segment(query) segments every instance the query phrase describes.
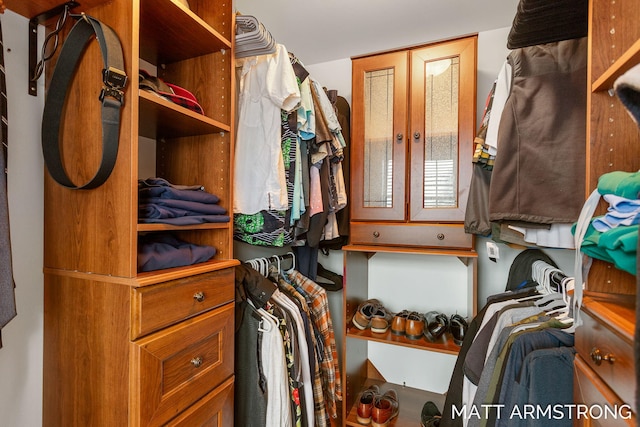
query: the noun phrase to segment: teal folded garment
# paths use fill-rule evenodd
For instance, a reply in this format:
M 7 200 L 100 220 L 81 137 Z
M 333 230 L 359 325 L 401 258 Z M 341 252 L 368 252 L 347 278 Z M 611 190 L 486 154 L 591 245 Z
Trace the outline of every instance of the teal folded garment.
M 617 268 L 636 276 L 636 269 L 637 261 L 636 256 L 638 236 L 638 225 L 632 226 L 623 226 L 612 229 L 605 232 L 599 232 L 589 223 L 580 251 L 592 258 L 611 263 Z
M 640 191 L 640 172 L 634 172 L 614 171 L 612 172 L 601 175 L 598 180 L 598 191 L 601 195 L 612 194 L 629 199 L 638 199 Z

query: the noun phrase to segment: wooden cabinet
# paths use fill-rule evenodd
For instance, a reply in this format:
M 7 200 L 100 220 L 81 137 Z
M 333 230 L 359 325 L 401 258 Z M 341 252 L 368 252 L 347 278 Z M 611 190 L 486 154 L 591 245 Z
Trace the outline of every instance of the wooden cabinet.
M 392 425 L 413 425 L 417 423 L 424 403 L 429 399 L 443 405 L 444 390 L 434 390 L 418 377 L 444 375 L 447 383 L 459 348 L 448 333 L 435 343 L 423 338 L 414 340 L 388 332 L 381 334 L 355 328 L 351 321 L 361 302 L 376 298 L 390 311 L 395 313 L 407 308 L 420 311 L 443 310 L 447 304 L 452 311 L 470 319 L 476 314 L 477 257 L 473 236 L 464 232 L 463 224 L 472 166 L 472 143 L 475 130 L 476 70 L 477 36 L 472 36 L 413 48 L 354 58 L 352 62 L 352 143 L 351 148 L 350 243 L 343 248 L 345 269 L 344 302 L 343 383 L 346 387 L 342 413 L 346 425 L 357 426 L 357 405 L 360 392 L 372 384 L 378 384 L 382 392 L 392 388 L 398 393 L 401 408 L 398 417 Z M 395 274 L 383 284 L 375 272 L 377 260 L 387 264 L 385 268 Z M 403 269 L 394 269 L 397 260 L 417 268 L 408 279 Z M 422 364 L 429 365 L 429 357 L 437 357 L 438 372 L 434 373 Z M 394 379 L 384 373 L 391 371 L 402 372 Z
M 233 191 L 231 186 L 235 105 L 234 60 L 234 16 L 233 1 L 178 0 L 88 0 L 73 10 L 95 17 L 113 29 L 121 41 L 128 83 L 121 112 L 118 158 L 112 173 L 103 185 L 92 190 L 69 190 L 45 176 L 44 391 L 43 426 L 80 426 L 233 425 L 234 343 L 234 270 L 232 222 L 180 226 L 138 223 L 138 180 L 156 176 L 175 184 L 197 184 L 220 198 L 219 205 L 231 213 Z M 64 165 L 72 182 L 88 182 L 101 159 L 101 118 L 98 97 L 102 87 L 102 55 L 96 43 L 89 43 L 74 77 L 63 117 L 60 139 Z M 138 267 L 139 238 L 146 235 L 170 231 L 184 241 L 216 247 L 216 256 L 205 263 L 140 273 Z M 139 89 L 138 75 L 141 68 L 193 93 L 204 111 L 203 115 Z M 56 7 L 61 2 L 11 0 L 4 2 L 11 9 L 30 18 Z M 48 85 L 57 53 L 45 71 Z M 45 22 L 47 32 L 52 31 L 55 19 Z M 62 30 L 62 41 L 71 27 Z
M 353 161 L 351 167 L 351 201 L 352 234 L 356 236 L 358 244 L 389 244 L 411 246 L 471 248 L 473 238 L 462 230 L 471 173 L 472 146 L 475 127 L 477 37 L 473 36 L 410 49 L 356 58 L 352 62 L 353 72 L 352 143 L 351 150 Z M 412 224 L 411 230 L 391 244 L 384 237 L 395 233 L 393 226 L 383 231 L 382 224 L 385 220 L 400 225 Z M 434 227 L 433 223 L 455 223 L 456 227 L 442 228 Z
M 635 378 L 633 345 L 634 339 L 635 313 L 633 297 L 607 294 L 592 294 L 584 298 L 584 308 L 581 315 L 583 324 L 577 328 L 575 344 L 577 353 L 574 366 L 574 389 L 575 403 L 596 408 L 585 416 L 577 418 L 575 424 L 585 426 L 596 425 L 601 426 L 636 425 L 636 415 L 632 412 L 635 399 Z M 610 410 L 610 415 L 606 418 L 600 414 L 600 410 Z
M 599 177 L 608 172 L 619 171 L 633 172 L 640 169 L 640 130 L 612 90 L 615 80 L 640 61 L 640 27 L 636 24 L 640 18 L 640 10 L 634 0 L 590 0 L 588 83 L 587 158 L 587 193 L 596 188 Z M 635 373 L 633 366 L 634 355 L 632 345 L 635 326 L 635 309 L 636 277 L 614 267 L 605 261 L 594 260 L 589 272 L 582 312 L 584 324 L 576 329 L 576 369 L 574 379 L 574 393 L 576 402 L 588 404 L 627 404 L 634 409 Z M 635 417 L 630 420 L 581 420 L 577 425 L 636 425 Z M 602 200 L 595 214 L 600 215 L 606 211 L 607 205 Z

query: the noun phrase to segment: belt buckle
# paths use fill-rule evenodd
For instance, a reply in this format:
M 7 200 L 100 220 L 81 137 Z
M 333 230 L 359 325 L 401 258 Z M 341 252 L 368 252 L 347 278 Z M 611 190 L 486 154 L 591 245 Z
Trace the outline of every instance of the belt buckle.
M 103 76 L 103 82 L 105 86 L 102 89 L 99 97 L 100 101 L 103 101 L 105 96 L 110 96 L 122 103 L 124 91 L 123 90 L 127 83 L 127 75 L 122 71 L 112 66 L 102 70 Z

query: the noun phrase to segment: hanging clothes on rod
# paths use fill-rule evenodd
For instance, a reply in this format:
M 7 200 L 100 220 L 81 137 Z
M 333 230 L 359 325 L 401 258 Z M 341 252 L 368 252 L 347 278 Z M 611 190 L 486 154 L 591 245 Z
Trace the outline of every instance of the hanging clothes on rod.
M 566 291 L 572 284 L 571 278 L 555 266 L 554 262 L 540 250 L 524 250 L 513 262 L 510 270 L 508 283 L 526 283 L 528 286 L 516 287 L 488 297 L 487 302 L 470 323 L 456 363 L 445 401 L 440 427 L 502 426 L 529 425 L 525 417 L 517 418 L 518 411 L 522 411 L 525 404 L 541 406 L 570 404 L 574 401 L 572 388 L 574 347 L 573 322 L 567 313 L 569 305 Z M 561 419 L 541 420 L 548 426 L 570 426 L 572 422 L 566 407 L 561 408 L 565 417 Z M 461 417 L 452 415 L 452 407 L 459 408 L 466 407 L 468 412 L 477 407 L 479 416 Z M 553 285 L 544 286 L 560 279 L 560 284 L 556 292 Z M 502 405 L 500 415 L 494 409 Z M 494 408 L 486 413 L 483 408 Z M 509 418 L 512 413 L 516 414 L 514 418 Z
M 295 254 L 281 255 L 251 259 L 236 267 L 236 356 L 237 360 L 236 383 L 236 394 L 240 403 L 236 408 L 235 420 L 238 425 L 269 426 L 301 425 L 306 426 L 329 426 L 330 420 L 337 417 L 337 402 L 342 400 L 342 390 L 335 338 L 325 289 L 295 270 Z M 290 262 L 292 267 L 285 270 L 282 264 Z M 286 400 L 281 398 L 285 390 L 287 395 Z M 279 395 L 273 397 L 274 389 Z

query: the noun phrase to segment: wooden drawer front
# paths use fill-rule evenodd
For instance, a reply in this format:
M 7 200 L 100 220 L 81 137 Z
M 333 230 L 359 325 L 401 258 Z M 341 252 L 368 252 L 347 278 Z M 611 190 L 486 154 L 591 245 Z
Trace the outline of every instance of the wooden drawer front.
M 133 288 L 132 339 L 138 338 L 218 306 L 233 301 L 234 297 L 234 269 L 226 269 L 218 271 L 167 282 L 161 284 L 137 288 Z
M 592 411 L 594 418 L 584 417 L 574 419 L 574 426 L 636 426 L 636 415 L 631 413 L 632 405 L 624 406 L 625 404 L 593 371 L 585 360 L 578 354 L 574 361 L 574 400 L 576 404 L 583 404 L 590 408 L 593 407 Z M 600 408 L 604 409 L 606 405 L 615 415 L 609 412 L 606 419 L 600 413 Z
M 625 340 L 586 312 L 582 311 L 581 316 L 584 324 L 576 329 L 575 338 L 575 345 L 578 352 L 589 366 L 624 402 L 633 403 L 635 394 L 635 375 L 632 343 Z M 591 354 L 594 349 L 598 349 L 601 356 L 612 354 L 615 358 L 614 363 L 604 360 L 598 365 Z
M 132 343 L 133 364 L 134 370 L 132 404 L 137 407 L 137 414 L 134 410 L 135 425 L 148 426 L 162 425 L 193 404 L 224 380 L 232 376 L 234 367 L 234 304 L 229 304 L 223 307 L 206 313 Z
M 196 426 L 227 427 L 233 427 L 234 423 L 234 395 L 233 378 L 229 378 L 223 384 L 190 407 L 173 420 L 166 424 L 167 427 L 192 427 Z
M 399 224 L 377 223 L 352 222 L 350 232 L 351 244 L 380 245 L 432 247 L 441 248 L 449 248 L 472 249 L 473 245 L 473 235 L 465 233 L 463 224 Z

